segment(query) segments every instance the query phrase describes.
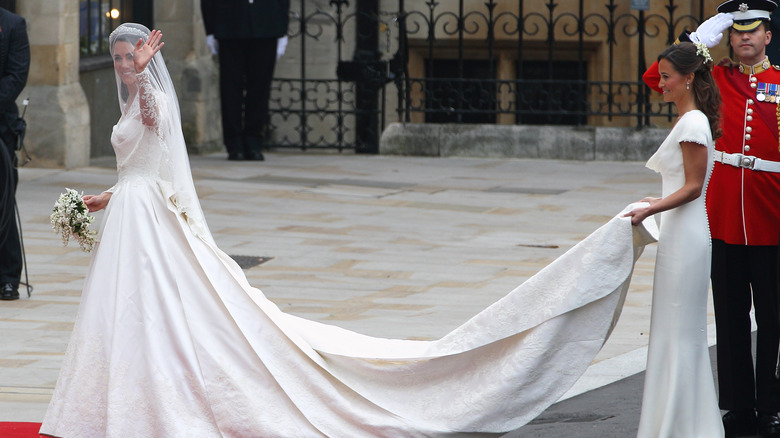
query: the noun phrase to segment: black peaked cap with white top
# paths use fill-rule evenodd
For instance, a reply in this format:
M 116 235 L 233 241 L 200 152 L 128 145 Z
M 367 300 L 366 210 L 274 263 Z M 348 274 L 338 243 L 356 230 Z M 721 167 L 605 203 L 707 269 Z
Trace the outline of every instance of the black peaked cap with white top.
M 769 21 L 771 14 L 778 6 L 777 2 L 772 0 L 727 0 L 717 7 L 718 13 L 731 13 L 734 17 L 733 29 L 742 32 L 749 32 L 755 29 L 764 21 Z

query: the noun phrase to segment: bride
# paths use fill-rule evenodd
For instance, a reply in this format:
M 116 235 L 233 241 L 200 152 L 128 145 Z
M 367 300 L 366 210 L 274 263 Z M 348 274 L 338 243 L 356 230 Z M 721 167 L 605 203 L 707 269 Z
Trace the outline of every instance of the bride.
M 121 116 L 110 138 L 117 157 L 118 183 L 104 194 L 83 197 L 91 211 L 106 210 L 85 281 L 79 314 L 40 434 L 61 437 L 394 437 L 451 436 L 512 431 L 531 420 L 568 390 L 589 365 L 614 326 L 624 300 L 635 261 L 645 244 L 654 241 L 654 222 L 636 228 L 620 214 L 505 297 L 437 341 L 394 340 L 370 337 L 283 313 L 258 290 L 249 285 L 240 267 L 216 246 L 205 221 L 191 178 L 177 99 L 160 51 L 162 34 L 136 24 L 122 24 L 110 36 Z

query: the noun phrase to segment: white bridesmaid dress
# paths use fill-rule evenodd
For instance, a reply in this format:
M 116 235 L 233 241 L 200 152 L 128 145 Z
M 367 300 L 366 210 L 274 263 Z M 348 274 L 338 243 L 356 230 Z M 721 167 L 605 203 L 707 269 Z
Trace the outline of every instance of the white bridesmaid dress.
M 702 112 L 695 110 L 684 113 L 657 151 L 647 162 L 647 167 L 660 173 L 662 178 L 662 196 L 665 197 L 681 188 L 685 182 L 681 142 L 694 142 L 708 149 L 708 159 L 705 189 L 700 197 L 677 208 L 663 212 L 660 216 L 660 230 L 654 275 L 650 336 L 639 433 L 638 438 L 716 438 L 725 436 L 716 395 L 707 342 L 707 306 L 711 253 L 710 237 L 705 204 L 705 191 L 713 166 L 713 142 L 707 118 Z

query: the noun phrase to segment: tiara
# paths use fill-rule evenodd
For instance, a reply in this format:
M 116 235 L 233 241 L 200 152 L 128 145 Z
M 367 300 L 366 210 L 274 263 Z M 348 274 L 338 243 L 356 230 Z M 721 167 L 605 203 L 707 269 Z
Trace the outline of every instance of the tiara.
M 141 30 L 131 26 L 127 26 L 123 24 L 116 28 L 109 36 L 109 40 L 113 40 L 117 36 L 121 34 L 130 34 L 137 35 L 145 39 L 149 35 Z

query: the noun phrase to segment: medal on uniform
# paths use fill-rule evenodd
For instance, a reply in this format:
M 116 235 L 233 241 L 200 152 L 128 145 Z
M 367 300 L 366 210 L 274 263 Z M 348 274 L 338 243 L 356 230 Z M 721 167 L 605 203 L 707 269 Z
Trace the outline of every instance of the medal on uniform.
M 778 85 L 776 84 L 769 84 L 768 100 L 772 103 L 776 103 L 777 102 L 778 92 Z
M 756 95 L 756 100 L 760 102 L 766 101 L 767 84 L 762 82 L 759 82 L 757 86 Z

